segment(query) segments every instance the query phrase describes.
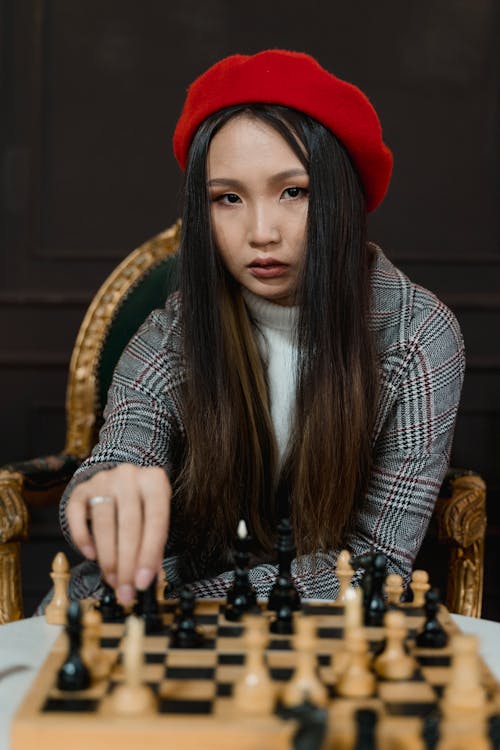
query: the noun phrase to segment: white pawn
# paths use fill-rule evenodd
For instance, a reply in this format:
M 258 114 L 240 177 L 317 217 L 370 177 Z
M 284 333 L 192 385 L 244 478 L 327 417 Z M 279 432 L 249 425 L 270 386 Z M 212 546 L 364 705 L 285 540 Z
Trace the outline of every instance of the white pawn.
M 360 588 L 349 587 L 346 592 L 344 599 L 344 639 L 342 643 L 343 648 L 335 652 L 333 660 L 333 668 L 334 674 L 338 677 L 344 672 L 348 665 L 350 660 L 350 655 L 348 645 L 349 638 L 352 632 L 356 635 L 363 625 L 362 592 Z
M 245 631 L 244 642 L 246 649 L 246 660 L 243 672 L 234 686 L 234 705 L 238 712 L 250 716 L 262 716 L 271 714 L 275 704 L 276 692 L 266 666 L 264 651 L 268 641 L 267 628 L 267 619 L 261 615 L 247 615 L 244 618 Z
M 70 568 L 68 560 L 66 556 L 63 552 L 59 552 L 54 558 L 50 575 L 54 584 L 54 594 L 52 599 L 45 609 L 46 623 L 58 625 L 66 625 L 67 611 L 69 604 L 68 589 L 68 585 L 70 577 Z
M 315 649 L 316 641 L 316 621 L 314 617 L 301 615 L 295 618 L 295 635 L 293 639 L 295 649 L 297 656 L 297 667 L 291 680 L 287 683 L 282 696 L 283 703 L 290 707 L 298 706 L 306 702 L 318 707 L 326 706 L 328 697 L 326 688 L 321 682 L 317 674 L 316 653 Z
M 450 644 L 452 655 L 452 660 L 450 678 L 445 690 L 441 704 L 441 708 L 445 716 L 453 718 L 462 714 L 478 714 L 485 711 L 486 697 L 485 690 L 481 683 L 480 670 L 480 664 L 478 652 L 478 640 L 476 636 L 459 634 L 452 637 Z
M 406 620 L 405 614 L 400 611 L 393 610 L 386 613 L 384 620 L 384 628 L 386 643 L 385 647 L 382 653 L 377 656 L 374 661 L 374 668 L 378 675 L 386 679 L 395 680 L 403 680 L 410 679 L 414 673 L 416 668 L 416 663 L 412 656 L 406 653 L 404 643 L 407 635 Z
M 144 621 L 140 618 L 132 615 L 127 618 L 127 633 L 124 639 L 123 663 L 125 675 L 125 681 L 116 687 L 106 700 L 106 710 L 115 715 L 126 716 L 146 716 L 156 711 L 156 702 L 153 690 L 143 683 L 143 661 Z
M 425 595 L 430 588 L 428 572 L 421 570 L 414 570 L 411 578 L 410 587 L 413 593 L 413 599 L 412 606 L 417 607 L 425 607 Z
M 368 643 L 361 628 L 357 628 L 350 631 L 348 639 L 345 643 L 345 647 L 348 653 L 348 664 L 339 677 L 336 686 L 337 692 L 342 696 L 350 698 L 363 698 L 372 696 L 374 692 L 376 683 L 374 674 L 370 671 L 370 662 L 371 658 L 369 652 Z
M 489 750 L 490 744 L 487 738 L 486 715 L 492 709 L 487 704 L 487 698 L 485 690 L 481 683 L 477 636 L 460 634 L 453 637 L 450 643 L 452 654 L 452 661 L 450 679 L 445 689 L 440 706 L 443 715 L 440 746 L 445 750 L 471 750 Z
M 385 584 L 385 592 L 387 596 L 388 603 L 392 605 L 398 605 L 401 603 L 401 599 L 404 589 L 402 581 L 402 576 L 398 574 L 389 574 L 386 579 Z
M 339 582 L 339 591 L 336 599 L 337 603 L 343 603 L 345 598 L 346 593 L 351 583 L 354 571 L 350 564 L 351 555 L 348 550 L 342 550 L 339 554 L 337 560 L 336 570 L 335 570 L 337 578 Z
M 349 587 L 346 592 L 344 598 L 344 637 L 347 637 L 348 632 L 352 629 L 363 627 L 363 615 L 362 592 L 360 588 Z

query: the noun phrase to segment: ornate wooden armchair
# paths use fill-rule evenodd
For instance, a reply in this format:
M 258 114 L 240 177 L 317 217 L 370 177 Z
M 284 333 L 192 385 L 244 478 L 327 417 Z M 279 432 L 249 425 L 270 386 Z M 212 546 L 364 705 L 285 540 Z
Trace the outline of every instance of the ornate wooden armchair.
M 0 624 L 23 617 L 21 586 L 20 543 L 28 538 L 28 507 L 57 503 L 65 486 L 80 463 L 90 453 L 102 421 L 102 411 L 114 367 L 125 345 L 151 310 L 162 306 L 168 293 L 176 287 L 176 262 L 173 257 L 179 244 L 180 227 L 178 223 L 131 253 L 113 272 L 98 291 L 87 312 L 79 331 L 71 359 L 66 401 L 67 425 L 66 445 L 60 454 L 0 467 Z M 438 540 L 448 546 L 448 580 L 446 602 L 451 611 L 473 616 L 480 616 L 482 595 L 486 490 L 483 480 L 471 472 L 450 471 L 446 479 L 434 515 L 434 530 Z

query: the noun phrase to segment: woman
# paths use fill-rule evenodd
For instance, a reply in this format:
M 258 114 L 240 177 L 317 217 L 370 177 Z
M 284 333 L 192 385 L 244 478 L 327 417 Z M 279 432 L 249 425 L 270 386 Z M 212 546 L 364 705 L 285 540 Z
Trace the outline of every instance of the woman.
M 279 517 L 292 517 L 298 554 L 291 570 L 302 596 L 333 598 L 336 592 L 335 564 L 338 550 L 347 546 L 355 555 L 373 548 L 387 554 L 390 570 L 408 578 L 446 469 L 464 369 L 462 340 L 454 315 L 430 293 L 411 283 L 366 237 L 366 214 L 383 201 L 393 164 L 373 106 L 358 89 L 330 74 L 308 55 L 271 49 L 253 56 L 232 56 L 217 63 L 191 85 L 174 137 L 174 153 L 186 172 L 181 257 L 181 287 L 161 311 L 154 311 L 122 354 L 111 387 L 99 444 L 76 474 L 61 502 L 61 527 L 89 561 L 95 561 L 124 604 L 132 603 L 136 589 L 145 589 L 163 562 L 173 590 L 189 580 L 198 595 L 221 596 L 232 581 L 232 549 L 238 518 L 245 517 L 254 541 L 251 581 L 265 597 L 276 575 L 272 546 Z M 96 566 L 86 562 L 72 577 L 75 596 L 87 595 L 100 584 Z

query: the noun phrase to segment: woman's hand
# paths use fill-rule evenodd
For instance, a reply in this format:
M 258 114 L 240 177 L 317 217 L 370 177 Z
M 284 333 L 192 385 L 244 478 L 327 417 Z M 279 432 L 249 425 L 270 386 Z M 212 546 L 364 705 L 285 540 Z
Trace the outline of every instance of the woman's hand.
M 171 485 L 165 470 L 159 467 L 140 467 L 130 464 L 121 464 L 115 468 L 98 472 L 90 479 L 77 486 L 69 498 L 66 511 L 70 532 L 76 545 L 85 557 L 97 561 L 107 582 L 114 588 L 121 603 L 127 606 L 133 602 L 136 589 L 146 589 L 161 567 L 168 530 L 170 514 Z M 91 523 L 91 533 L 88 524 L 89 518 Z

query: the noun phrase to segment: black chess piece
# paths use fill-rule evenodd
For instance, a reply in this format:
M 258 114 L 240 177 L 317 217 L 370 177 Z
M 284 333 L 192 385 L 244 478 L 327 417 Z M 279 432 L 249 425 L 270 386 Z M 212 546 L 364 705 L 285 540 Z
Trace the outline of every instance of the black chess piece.
M 426 750 L 436 750 L 440 738 L 439 727 L 439 716 L 435 713 L 430 713 L 424 718 L 422 730 L 422 737 Z
M 276 581 L 271 590 L 268 603 L 269 610 L 278 612 L 282 605 L 289 606 L 294 611 L 299 610 L 301 606 L 299 593 L 295 587 L 291 573 L 291 563 L 295 556 L 296 552 L 293 540 L 293 530 L 289 519 L 282 519 L 278 526 L 278 538 L 276 546 L 278 561 L 278 575 Z
M 387 610 L 387 607 L 384 595 L 384 584 L 386 576 L 387 562 L 385 555 L 379 553 L 374 556 L 372 570 L 372 577 L 371 592 L 364 613 L 364 622 L 366 626 L 373 626 L 378 627 L 383 625 L 384 616 Z
M 280 603 L 276 613 L 276 617 L 270 622 L 270 631 L 275 634 L 290 635 L 294 633 L 293 620 L 294 604 L 295 598 L 293 585 L 290 580 L 284 578 L 280 590 Z M 289 599 L 287 601 L 287 590 Z
M 326 709 L 316 707 L 307 701 L 296 707 L 286 707 L 279 705 L 277 711 L 278 715 L 285 720 L 293 719 L 296 725 L 296 729 L 292 739 L 291 750 L 321 750 L 324 746 L 324 739 L 326 734 L 328 714 Z
M 71 601 L 68 608 L 67 617 L 66 631 L 69 641 L 69 647 L 68 656 L 58 671 L 57 680 L 57 686 L 59 690 L 66 691 L 77 691 L 84 690 L 90 686 L 90 673 L 83 661 L 80 652 L 82 640 L 82 620 L 81 609 L 79 601 Z
M 151 584 L 146 590 L 137 592 L 137 601 L 133 612 L 144 620 L 145 633 L 148 635 L 159 633 L 163 630 L 163 622 L 159 612 L 159 608 L 156 596 L 157 582 L 156 575 Z
M 366 613 L 371 597 L 373 588 L 373 578 L 374 560 L 377 553 L 371 551 L 352 558 L 351 559 L 350 563 L 354 570 L 359 570 L 363 571 L 360 585 L 363 595 L 363 608 Z
M 372 709 L 358 709 L 355 714 L 355 719 L 357 731 L 356 734 L 356 740 L 354 746 L 354 750 L 376 750 L 375 730 L 377 721 L 377 713 Z
M 249 552 L 250 538 L 246 531 L 246 527 L 240 532 L 239 526 L 235 555 L 235 575 L 234 582 L 227 594 L 227 603 L 225 609 L 225 618 L 231 621 L 239 621 L 244 613 L 249 612 L 260 612 L 257 603 L 257 595 L 255 590 L 250 583 L 248 569 L 250 556 Z
M 488 724 L 488 737 L 490 741 L 492 750 L 500 750 L 500 714 L 494 714 L 489 717 Z
M 105 582 L 103 582 L 103 593 L 98 608 L 100 610 L 104 623 L 107 623 L 124 621 L 125 615 L 124 610 L 117 600 L 115 590 Z
M 439 608 L 440 598 L 439 591 L 434 588 L 426 592 L 425 599 L 425 609 L 426 619 L 422 631 L 416 635 L 416 645 L 421 648 L 442 648 L 448 644 L 448 635 L 439 621 L 437 616 Z
M 197 648 L 203 645 L 204 641 L 203 634 L 197 629 L 194 612 L 195 606 L 195 594 L 187 587 L 182 589 L 179 599 L 179 612 L 171 632 L 170 646 L 173 648 Z

